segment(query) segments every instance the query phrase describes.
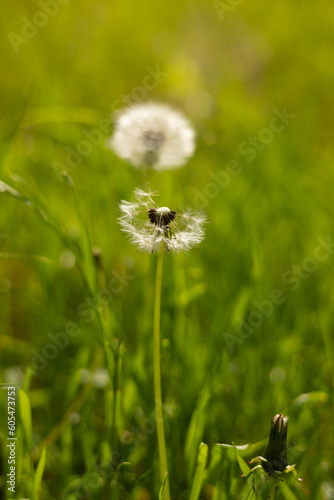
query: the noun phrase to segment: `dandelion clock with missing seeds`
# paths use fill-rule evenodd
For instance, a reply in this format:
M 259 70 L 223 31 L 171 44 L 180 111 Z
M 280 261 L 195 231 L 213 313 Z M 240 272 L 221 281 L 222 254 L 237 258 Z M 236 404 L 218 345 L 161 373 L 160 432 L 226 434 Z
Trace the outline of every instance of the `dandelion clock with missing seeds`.
M 181 213 L 170 209 L 167 206 L 159 207 L 152 198 L 158 195 L 153 192 L 146 192 L 140 189 L 135 189 L 134 194 L 134 201 L 130 202 L 126 201 L 121 201 L 120 208 L 122 214 L 119 220 L 122 230 L 126 232 L 130 238 L 133 244 L 137 246 L 139 250 L 151 253 L 158 251 L 162 248 L 167 252 L 171 251 L 175 253 L 182 251 L 187 251 L 202 241 L 204 237 L 204 230 L 203 226 L 207 218 L 203 213 L 198 211 Z

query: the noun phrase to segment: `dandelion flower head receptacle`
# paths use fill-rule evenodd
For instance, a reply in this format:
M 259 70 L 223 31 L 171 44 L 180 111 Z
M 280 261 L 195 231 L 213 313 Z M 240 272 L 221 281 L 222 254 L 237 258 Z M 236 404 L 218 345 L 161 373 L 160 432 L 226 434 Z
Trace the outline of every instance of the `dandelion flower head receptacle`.
M 172 109 L 167 105 L 155 103 L 135 104 L 119 113 L 115 125 L 115 132 L 107 144 L 120 157 L 136 167 L 149 167 L 159 171 L 181 167 L 193 153 L 195 148 L 195 133 L 188 121 L 181 113 Z
M 137 189 L 134 192 L 134 202 L 121 201 L 120 208 L 122 215 L 119 219 L 122 230 L 126 232 L 133 243 L 142 251 L 152 253 L 159 250 L 163 247 L 167 252 L 171 250 L 176 253 L 182 251 L 187 251 L 202 241 L 204 237 L 204 225 L 206 218 L 204 214 L 200 212 L 188 212 L 182 213 L 172 210 L 165 206 L 159 207 L 153 199 L 158 194 Z

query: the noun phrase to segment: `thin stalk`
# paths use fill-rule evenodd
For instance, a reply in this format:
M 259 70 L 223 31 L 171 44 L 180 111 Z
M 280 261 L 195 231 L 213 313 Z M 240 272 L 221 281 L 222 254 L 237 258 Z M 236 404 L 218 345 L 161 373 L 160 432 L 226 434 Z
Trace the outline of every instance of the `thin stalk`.
M 117 439 L 117 434 L 116 417 L 117 395 L 118 385 L 119 363 L 119 359 L 120 355 L 119 350 L 119 345 L 117 345 L 115 349 L 114 356 L 115 364 L 114 368 L 113 385 L 113 400 L 112 417 L 111 440 L 111 444 L 112 452 L 116 451 L 117 445 L 116 446 Z
M 269 493 L 268 500 L 274 500 L 276 495 L 277 484 L 276 481 L 273 481 L 270 485 L 269 489 Z
M 153 335 L 154 339 L 153 346 L 154 384 L 155 411 L 159 454 L 160 471 L 161 485 L 165 482 L 164 497 L 163 495 L 164 500 L 170 500 L 170 493 L 167 458 L 162 405 L 161 376 L 160 334 L 160 322 L 161 300 L 162 271 L 163 269 L 163 249 L 162 247 L 158 253 L 155 289 L 154 312 L 154 324 Z
M 99 329 L 100 337 L 105 353 L 106 363 L 110 381 L 112 381 L 113 387 L 113 397 L 112 418 L 110 430 L 110 439 L 112 452 L 116 451 L 117 445 L 116 407 L 117 403 L 118 375 L 119 367 L 119 341 L 117 340 L 115 345 L 111 348 L 110 343 L 111 331 L 110 311 L 108 308 L 107 304 L 102 304 L 101 309 L 97 306 L 97 318 Z M 106 289 L 107 287 L 104 271 L 103 260 L 101 252 L 99 248 L 95 248 L 93 251 L 93 259 L 95 270 L 96 279 L 95 280 L 96 291 Z

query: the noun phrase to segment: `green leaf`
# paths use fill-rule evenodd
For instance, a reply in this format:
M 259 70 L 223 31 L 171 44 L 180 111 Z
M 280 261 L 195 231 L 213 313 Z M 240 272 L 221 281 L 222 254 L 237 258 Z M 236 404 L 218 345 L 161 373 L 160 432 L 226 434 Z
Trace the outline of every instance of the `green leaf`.
M 283 493 L 284 497 L 285 500 L 298 500 L 298 499 L 295 494 L 294 494 L 286 483 L 282 482 L 281 481 L 279 488 L 282 493 Z
M 166 472 L 165 476 L 164 481 L 159 491 L 159 500 L 164 500 L 164 492 L 167 481 L 167 477 L 168 475 Z
M 2 181 L 0 181 L 0 193 L 8 194 L 8 195 L 12 196 L 21 200 L 27 201 L 29 201 L 17 191 L 9 185 L 5 183 Z
M 254 479 L 252 476 L 252 472 L 251 470 L 245 461 L 240 455 L 234 443 L 232 443 L 233 445 L 237 460 L 240 468 L 243 474 L 246 478 L 248 483 L 251 487 L 253 492 L 255 493 L 254 486 Z M 252 497 L 253 496 L 249 497 L 252 498 Z
M 252 445 L 248 443 L 244 445 L 232 445 L 221 443 L 215 443 L 214 446 L 224 447 L 225 448 L 230 449 L 237 450 L 240 452 L 244 451 L 248 451 L 248 453 Z
M 267 442 L 267 438 L 259 441 L 255 443 L 249 443 L 242 445 L 236 445 L 234 446 L 229 444 L 221 443 L 216 443 L 212 446 L 215 447 L 225 449 L 227 453 L 233 455 L 233 459 L 235 456 L 234 448 L 235 450 L 236 448 L 240 456 L 252 456 L 257 454 L 260 450 L 262 451 Z
M 18 401 L 19 406 L 20 418 L 23 429 L 23 434 L 24 432 L 25 439 L 29 452 L 32 450 L 32 428 L 31 407 L 29 397 L 26 392 L 19 388 L 19 403 Z
M 89 471 L 93 463 L 95 463 L 93 449 L 91 441 L 91 435 L 86 425 L 87 424 L 83 424 L 81 428 L 81 441 L 83 449 L 83 458 L 85 463 L 86 469 L 86 471 Z
M 66 248 L 70 249 L 76 258 L 77 264 L 84 280 L 85 284 L 90 292 L 94 289 L 93 284 L 92 269 L 93 266 L 92 255 L 88 261 L 90 265 L 88 276 L 86 275 L 82 261 L 83 256 L 87 260 L 86 254 L 89 253 L 87 247 L 89 243 L 86 237 L 84 244 L 84 248 L 81 248 L 76 241 L 69 237 L 68 233 L 63 223 L 51 210 L 48 202 L 43 195 L 32 183 L 28 183 L 23 179 L 17 175 L 12 175 L 12 179 L 20 186 L 20 190 L 22 194 L 10 186 L 0 181 L 0 192 L 9 194 L 29 205 L 35 213 L 43 222 L 47 226 L 58 235 Z M 86 226 L 80 221 L 82 228 Z M 73 184 L 71 187 L 75 194 Z
M 219 480 L 214 487 L 213 496 L 212 495 L 212 500 L 226 500 L 228 497 L 228 492 L 226 492 L 226 485 L 221 482 L 223 481 Z
M 96 291 L 96 277 L 94 264 L 93 260 L 92 247 L 89 229 L 89 224 L 88 219 L 84 217 L 80 205 L 76 190 L 72 181 L 72 188 L 77 215 L 79 220 L 80 228 L 80 240 L 84 263 L 85 275 L 88 285 L 89 283 L 90 290 Z
M 46 462 L 46 448 L 44 447 L 36 470 L 31 496 L 31 500 L 38 500 L 38 491 L 41 484 Z
M 194 479 L 189 500 L 198 500 L 200 493 L 203 480 L 203 477 L 207 461 L 208 453 L 208 446 L 202 442 L 199 447 L 198 455 L 197 460 L 197 465 L 194 477 Z
M 27 393 L 29 392 L 30 396 L 30 402 L 31 400 L 31 393 L 30 391 L 31 381 L 34 374 L 34 368 L 33 370 L 32 366 L 28 366 L 25 372 L 23 380 L 21 389 Z
M 187 463 L 187 467 L 188 479 L 190 483 L 194 470 L 195 466 L 198 447 L 198 443 L 202 441 L 202 437 L 203 435 L 206 418 L 206 410 L 210 397 L 209 387 L 205 386 L 200 395 L 198 401 L 197 406 L 193 414 L 188 430 L 186 439 L 185 450 L 185 454 Z
M 328 401 L 329 397 L 328 393 L 323 391 L 315 391 L 307 393 L 301 394 L 300 394 L 292 403 L 294 407 L 299 407 L 307 403 L 322 404 L 326 403 Z
M 255 493 L 253 489 L 251 489 L 248 496 L 246 500 L 252 500 L 256 498 Z
M 127 484 L 132 483 L 135 481 L 135 474 L 133 464 L 130 462 L 123 462 L 117 467 L 116 471 L 118 484 L 123 485 L 125 488 Z

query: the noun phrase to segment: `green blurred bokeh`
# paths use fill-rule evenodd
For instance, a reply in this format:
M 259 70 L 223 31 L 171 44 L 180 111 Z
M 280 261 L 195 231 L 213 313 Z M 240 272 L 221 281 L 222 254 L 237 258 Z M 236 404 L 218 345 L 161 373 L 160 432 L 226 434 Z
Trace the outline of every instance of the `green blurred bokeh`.
M 285 0 L 275 3 L 182 1 L 165 3 L 97 0 L 2 1 L 1 80 L 1 181 L 18 186 L 13 176 L 19 176 L 43 196 L 51 212 L 58 216 L 74 240 L 78 237 L 79 223 L 71 190 L 60 174 L 65 168 L 72 176 L 93 246 L 101 249 L 106 277 L 130 276 L 110 304 L 118 320 L 113 335 L 121 343 L 123 352 L 118 392 L 118 445 L 132 472 L 118 472 L 110 498 L 100 487 L 92 488 L 87 498 L 156 499 L 159 486 L 155 430 L 144 426 L 153 416 L 151 327 L 155 258 L 138 252 L 125 238 L 117 223 L 119 201 L 130 198 L 134 188 L 145 185 L 144 175 L 116 157 L 102 141 L 101 122 L 130 103 L 152 100 L 166 102 L 186 113 L 197 131 L 197 152 L 184 168 L 150 175 L 150 186 L 159 191 L 162 204 L 177 209 L 185 205 L 205 210 L 208 220 L 205 241 L 187 255 L 165 255 L 162 322 L 163 344 L 163 392 L 167 410 L 166 428 L 173 499 L 189 499 L 198 444 L 259 442 L 267 437 L 271 416 L 279 411 L 290 416 L 288 457 L 305 481 L 301 487 L 289 483 L 296 498 L 327 499 L 334 498 L 333 439 L 333 247 L 318 251 L 319 239 L 332 242 L 333 226 L 333 33 L 334 11 L 329 0 L 310 4 Z M 42 353 L 50 338 L 72 320 L 82 329 L 58 355 L 32 377 L 30 390 L 35 448 L 52 431 L 76 397 L 98 341 L 95 322 L 87 323 L 77 307 L 87 300 L 87 292 L 68 248 L 47 228 L 30 207 L 3 195 L 0 200 L 0 329 L 2 382 L 22 384 L 22 377 L 37 352 Z M 101 464 L 110 389 L 94 387 L 80 409 L 80 422 L 70 422 L 49 449 L 41 499 L 65 498 L 69 485 L 90 473 L 89 457 Z M 235 464 L 230 468 L 207 469 L 201 499 L 242 498 L 245 485 Z M 237 327 L 265 302 L 271 311 L 242 338 Z M 285 301 L 272 307 L 267 304 L 274 290 L 280 289 Z M 22 457 L 22 478 L 32 478 L 28 457 Z M 52 265 L 32 259 L 36 255 L 52 260 Z

